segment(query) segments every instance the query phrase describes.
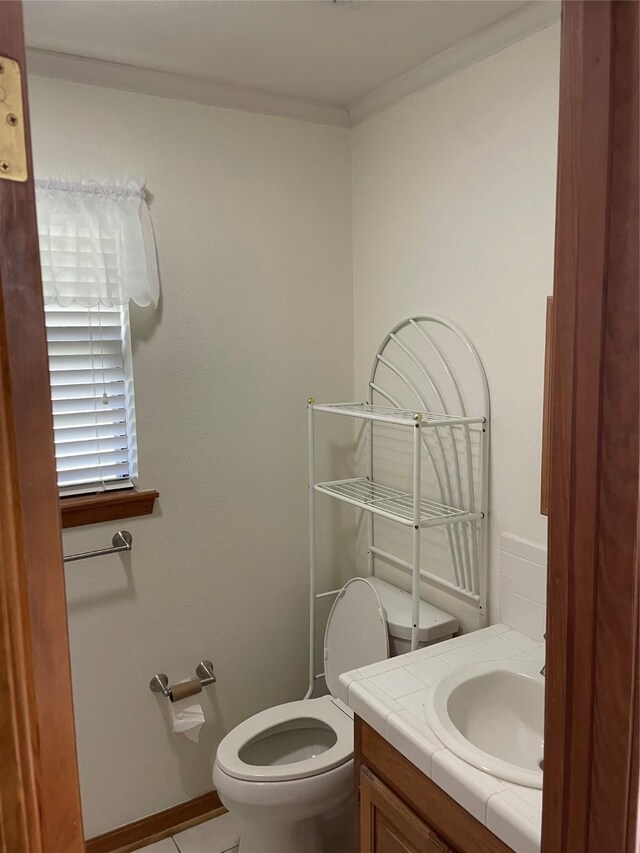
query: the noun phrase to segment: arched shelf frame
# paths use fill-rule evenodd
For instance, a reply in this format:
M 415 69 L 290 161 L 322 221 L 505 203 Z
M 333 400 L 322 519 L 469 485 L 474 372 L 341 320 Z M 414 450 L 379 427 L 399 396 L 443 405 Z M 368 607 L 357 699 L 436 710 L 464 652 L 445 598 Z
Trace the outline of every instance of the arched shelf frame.
M 489 510 L 489 432 L 491 411 L 489 386 L 483 363 L 475 346 L 459 325 L 444 317 L 434 314 L 411 317 L 397 324 L 385 337 L 375 355 L 370 373 L 368 403 L 374 407 L 379 399 L 387 406 L 406 409 L 414 405 L 423 411 L 436 412 L 451 418 L 449 426 L 434 426 L 433 430 L 422 429 L 422 446 L 433 472 L 441 504 L 461 508 L 465 505 L 473 515 L 481 514 L 481 519 L 446 526 L 446 531 L 454 579 L 452 583 L 422 568 L 421 577 L 476 604 L 481 612 L 485 611 L 489 541 L 487 518 Z M 455 362 L 436 338 L 434 330 L 440 328 L 448 330 L 466 355 L 474 377 L 474 396 L 480 399 L 470 406 L 467 389 Z M 374 543 L 374 516 L 370 515 L 368 560 L 373 574 L 372 560 L 377 555 L 389 559 L 394 555 L 380 553 Z M 474 474 L 473 430 L 478 428 L 479 420 L 482 432 L 478 475 Z M 390 392 L 385 382 L 385 373 L 391 373 L 404 390 L 404 396 Z M 368 477 L 374 479 L 373 422 L 370 422 Z M 421 348 L 406 340 L 408 331 L 416 332 Z M 421 383 L 406 370 L 405 364 L 412 366 Z M 404 562 L 390 559 L 402 568 L 408 568 Z M 456 415 L 467 421 L 454 423 Z

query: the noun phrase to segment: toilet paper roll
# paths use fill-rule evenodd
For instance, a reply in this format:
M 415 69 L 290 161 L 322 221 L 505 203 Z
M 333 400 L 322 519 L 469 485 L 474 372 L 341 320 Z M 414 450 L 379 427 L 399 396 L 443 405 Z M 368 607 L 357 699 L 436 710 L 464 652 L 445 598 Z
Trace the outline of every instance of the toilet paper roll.
M 177 683 L 171 687 L 171 701 L 175 702 L 202 692 L 202 687 L 201 683 L 198 679 L 194 679 Z
M 184 734 L 190 741 L 198 743 L 200 730 L 205 722 L 205 718 L 202 706 L 199 702 L 194 702 L 192 696 L 170 704 L 173 732 Z

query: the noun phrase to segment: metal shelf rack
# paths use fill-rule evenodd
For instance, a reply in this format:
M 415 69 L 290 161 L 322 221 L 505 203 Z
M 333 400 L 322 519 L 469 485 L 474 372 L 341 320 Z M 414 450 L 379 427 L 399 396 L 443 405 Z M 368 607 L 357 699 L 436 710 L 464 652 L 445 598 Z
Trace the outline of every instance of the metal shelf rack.
M 376 557 L 412 574 L 412 618 L 411 649 L 418 649 L 420 585 L 422 579 L 473 604 L 478 610 L 479 628 L 485 623 L 488 555 L 489 461 L 490 398 L 486 375 L 479 354 L 465 333 L 455 323 L 434 314 L 405 319 L 386 336 L 374 359 L 366 402 L 320 403 L 308 398 L 310 581 L 310 646 L 309 655 L 310 697 L 316 679 L 314 645 L 317 600 L 337 594 L 339 590 L 316 593 L 316 568 L 315 497 L 321 493 L 367 512 L 367 570 L 373 576 Z M 315 460 L 315 417 L 318 412 L 367 421 L 367 471 L 365 476 L 316 483 Z M 374 474 L 374 426 L 378 424 L 412 429 L 412 457 L 411 490 L 401 490 L 378 481 Z M 421 563 L 421 531 L 441 526 L 445 529 L 451 560 L 453 580 L 423 569 Z M 406 560 L 375 545 L 375 516 L 411 529 L 411 560 Z M 423 463 L 431 469 L 430 487 L 436 491 L 435 497 L 423 495 Z M 477 410 L 473 416 L 469 414 L 468 396 L 475 397 Z
M 416 522 L 414 510 L 414 496 L 410 493 L 372 482 L 365 477 L 356 478 L 315 484 L 315 491 L 323 493 L 406 526 L 413 526 Z M 417 525 L 421 528 L 481 519 L 482 513 L 473 513 L 440 504 L 419 496 L 419 503 Z

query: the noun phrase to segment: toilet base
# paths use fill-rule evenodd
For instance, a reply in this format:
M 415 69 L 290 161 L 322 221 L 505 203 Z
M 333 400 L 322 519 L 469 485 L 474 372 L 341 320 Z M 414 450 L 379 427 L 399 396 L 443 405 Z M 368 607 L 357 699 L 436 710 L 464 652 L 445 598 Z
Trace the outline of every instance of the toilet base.
M 240 838 L 239 853 L 353 853 L 353 799 L 343 807 L 329 814 L 294 822 L 263 821 L 257 824 L 240 820 Z

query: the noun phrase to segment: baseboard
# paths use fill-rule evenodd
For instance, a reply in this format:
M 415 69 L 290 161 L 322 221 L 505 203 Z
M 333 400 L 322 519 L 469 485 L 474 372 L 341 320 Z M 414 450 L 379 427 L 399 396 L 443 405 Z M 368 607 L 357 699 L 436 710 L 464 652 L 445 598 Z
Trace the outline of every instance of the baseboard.
M 204 821 L 225 811 L 217 793 L 212 791 L 192 799 L 87 840 L 85 844 L 85 853 L 126 853 L 160 840 Z

